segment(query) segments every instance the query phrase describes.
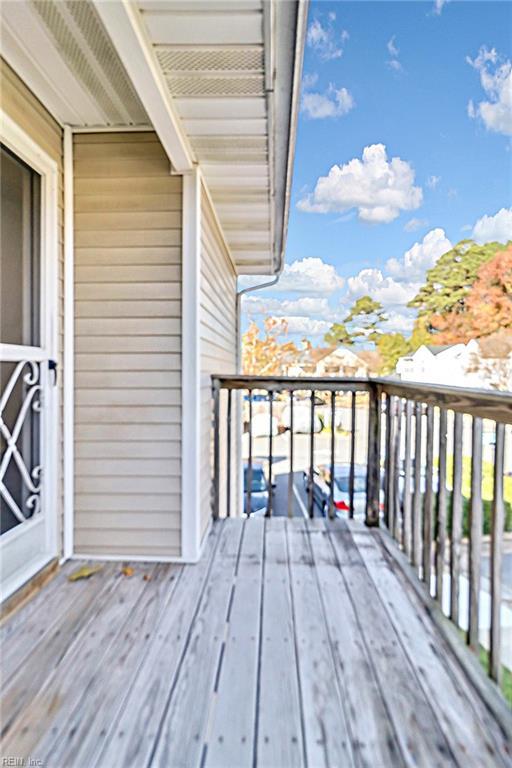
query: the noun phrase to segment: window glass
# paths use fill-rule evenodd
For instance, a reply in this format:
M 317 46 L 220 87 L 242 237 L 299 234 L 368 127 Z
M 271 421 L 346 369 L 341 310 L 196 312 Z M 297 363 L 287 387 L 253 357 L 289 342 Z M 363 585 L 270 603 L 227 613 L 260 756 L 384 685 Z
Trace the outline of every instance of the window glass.
M 40 206 L 41 180 L 39 175 L 2 145 L 0 177 L 1 194 L 0 205 L 0 341 L 8 344 L 40 346 Z

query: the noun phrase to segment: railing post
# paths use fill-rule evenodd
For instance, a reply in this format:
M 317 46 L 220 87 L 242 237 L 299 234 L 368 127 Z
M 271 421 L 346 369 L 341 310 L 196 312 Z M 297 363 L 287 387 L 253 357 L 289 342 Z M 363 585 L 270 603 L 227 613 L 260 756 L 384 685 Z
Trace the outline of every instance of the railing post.
M 370 383 L 369 394 L 368 442 L 367 461 L 368 461 L 367 472 L 367 496 L 365 524 L 370 527 L 379 527 L 380 498 L 380 439 L 381 405 L 380 389 L 377 384 Z
M 480 597 L 481 564 L 482 528 L 483 515 L 482 500 L 482 447 L 483 423 L 481 417 L 473 417 L 472 444 L 471 479 L 470 521 L 469 540 L 469 606 L 468 629 L 468 644 L 473 651 L 479 653 L 479 619 Z
M 220 485 L 219 481 L 220 477 L 220 387 L 218 379 L 213 379 L 213 383 L 212 387 L 213 391 L 214 430 L 213 463 L 212 501 L 212 514 L 214 519 L 218 519 L 220 506 L 219 495 Z
M 505 426 L 501 424 L 496 424 L 495 438 L 494 481 L 491 532 L 491 617 L 489 671 L 492 678 L 500 685 L 501 681 L 501 593 L 502 559 L 504 524 L 504 509 L 503 486 L 504 458 Z

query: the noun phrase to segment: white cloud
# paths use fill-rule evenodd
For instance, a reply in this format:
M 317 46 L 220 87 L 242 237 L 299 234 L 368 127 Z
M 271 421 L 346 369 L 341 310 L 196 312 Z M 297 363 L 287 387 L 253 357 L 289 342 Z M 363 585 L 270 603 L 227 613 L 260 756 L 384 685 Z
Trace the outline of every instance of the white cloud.
M 496 50 L 482 46 L 476 58 L 467 57 L 467 61 L 480 75 L 480 81 L 487 99 L 476 104 L 470 99 L 467 109 L 468 116 L 473 119 L 480 118 L 488 130 L 512 136 L 512 62 L 507 60 L 500 64 L 500 58 Z
M 354 100 L 349 91 L 345 88 L 337 89 L 331 84 L 328 90 L 325 94 L 314 92 L 307 92 L 303 93 L 301 105 L 301 109 L 310 119 L 320 119 L 328 117 L 338 117 L 346 114 L 354 107 Z
M 436 189 L 442 177 L 434 175 L 430 175 L 432 176 L 429 176 L 426 183 L 428 188 L 432 189 Z
M 303 75 L 302 84 L 303 90 L 307 90 L 313 87 L 317 83 L 318 79 L 318 73 L 307 73 Z
M 277 298 L 253 296 L 249 295 L 244 296 L 243 303 L 244 311 L 251 315 L 257 314 L 278 316 L 301 315 L 326 317 L 330 314 L 331 309 L 326 298 L 314 297 L 303 297 L 293 300 L 286 299 L 282 300 Z
M 279 316 L 278 320 L 286 325 L 286 330 L 289 335 L 300 335 L 308 337 L 318 336 L 322 336 L 331 328 L 331 323 L 327 321 L 317 319 L 313 319 L 306 316 Z
M 485 215 L 477 220 L 473 228 L 473 239 L 480 243 L 492 242 L 495 241 L 505 243 L 512 239 L 512 208 L 502 208 L 493 216 Z
M 334 266 L 326 263 L 319 257 L 307 257 L 285 265 L 281 276 L 278 282 L 266 292 L 283 292 L 300 293 L 312 295 L 330 295 L 344 286 L 344 280 L 337 272 Z M 263 281 L 261 277 L 245 276 L 239 279 L 240 287 L 248 287 Z
M 299 201 L 298 208 L 303 211 L 324 213 L 333 212 L 344 212 L 356 207 L 360 220 L 372 223 L 388 223 L 397 218 L 402 210 L 415 210 L 421 205 L 423 197 L 422 189 L 414 185 L 415 175 L 412 166 L 397 156 L 388 161 L 385 144 L 376 144 L 363 148 L 362 160 L 355 158 L 343 165 L 333 165 L 327 176 L 318 178 L 314 191 Z
M 360 271 L 356 276 L 348 278 L 347 282 L 348 286 L 349 294 L 354 297 L 369 295 L 375 300 L 381 302 L 384 306 L 389 305 L 393 306 L 396 305 L 402 306 L 408 302 L 417 292 L 419 288 L 419 283 L 405 283 L 399 282 L 388 276 L 384 276 L 381 270 L 376 268 L 367 268 Z
M 389 67 L 395 71 L 402 71 L 403 67 L 399 60 L 395 59 L 390 59 L 387 63 Z
M 434 0 L 434 7 L 433 11 L 435 15 L 440 15 L 444 6 L 448 1 L 449 0 Z
M 343 54 L 343 45 L 348 39 L 349 35 L 347 31 L 343 30 L 338 36 L 334 27 L 336 17 L 334 13 L 328 14 L 328 24 L 322 25 L 321 21 L 317 18 L 312 21 L 307 31 L 307 45 L 313 49 L 318 54 L 321 59 L 330 60 L 340 58 Z
M 396 37 L 394 34 L 391 39 L 387 42 L 387 48 L 389 55 L 396 58 L 399 54 L 399 49 L 396 47 L 395 42 Z
M 386 331 L 403 333 L 407 335 L 411 333 L 414 325 L 415 316 L 415 312 L 406 310 L 402 311 L 392 311 L 387 313 Z
M 411 218 L 404 226 L 404 231 L 411 232 L 415 231 L 424 227 L 428 225 L 428 220 L 424 219 L 416 218 Z
M 452 248 L 452 244 L 442 228 L 435 228 L 426 234 L 421 242 L 416 242 L 410 249 L 406 251 L 401 259 L 392 258 L 387 261 L 386 266 L 387 271 L 399 282 L 417 283 L 422 281 L 427 270 L 434 266 L 437 261 L 441 256 Z

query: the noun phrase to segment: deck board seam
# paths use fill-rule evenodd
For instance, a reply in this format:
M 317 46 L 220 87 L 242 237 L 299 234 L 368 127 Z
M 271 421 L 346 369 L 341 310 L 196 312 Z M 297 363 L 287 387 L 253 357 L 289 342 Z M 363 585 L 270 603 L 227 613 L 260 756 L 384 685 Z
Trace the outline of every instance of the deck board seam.
M 332 533 L 330 528 L 325 521 L 325 527 L 336 564 L 346 588 L 346 593 L 352 607 L 356 623 L 358 627 L 370 669 L 384 709 L 387 715 L 389 725 L 392 730 L 394 737 L 395 748 L 402 761 L 402 766 L 407 766 L 408 762 L 403 751 L 397 732 L 396 726 L 386 698 L 384 695 L 380 681 L 375 668 L 372 655 L 368 646 L 368 642 L 362 627 L 355 602 L 351 591 L 345 577 L 332 537 Z
M 382 606 L 387 617 L 393 629 L 399 645 L 404 655 L 408 662 L 417 686 L 421 692 L 429 708 L 447 747 L 454 765 L 463 768 L 463 764 L 460 763 L 456 756 L 433 706 L 430 698 L 419 676 L 415 665 L 410 656 L 386 604 L 379 590 L 379 586 L 373 578 L 365 563 L 364 559 L 360 553 L 359 547 L 352 534 L 352 530 L 347 525 L 347 528 L 356 547 L 367 574 L 372 583 L 375 587 L 376 596 Z
M 112 582 L 105 580 L 96 598 L 89 606 L 85 607 L 84 611 L 87 617 L 58 658 L 52 665 L 38 687 L 33 693 L 33 699 L 46 689 L 57 672 L 60 666 L 73 651 L 81 639 L 82 635 L 95 619 L 100 608 L 96 607 L 99 599 L 104 596 L 115 591 L 118 585 L 118 580 L 114 579 Z M 23 707 L 15 716 L 13 721 L 8 726 L 8 730 L 4 730 L 5 724 L 2 724 L 1 741 L 3 744 L 6 739 L 11 739 L 18 721 L 25 711 L 26 707 Z M 42 639 L 49 633 L 51 629 L 56 627 L 65 614 L 63 614 L 42 634 Z M 8 689 L 12 688 L 16 683 L 17 674 L 14 674 L 9 680 L 8 685 Z M 6 692 L 5 682 L 3 682 L 3 696 Z M 20 666 L 16 671 L 18 672 L 21 668 Z
M 153 641 L 158 633 L 158 630 L 164 618 L 164 610 L 168 605 L 177 588 L 184 570 L 182 565 L 177 567 L 172 565 L 168 568 L 168 572 L 177 571 L 176 576 L 171 587 L 165 599 L 160 616 L 155 624 L 153 632 Z M 125 687 L 125 693 L 122 697 L 121 703 L 114 718 L 110 719 L 108 730 L 104 740 L 104 744 L 108 743 L 116 728 L 122 716 L 128 700 L 131 688 L 131 684 Z M 141 654 L 140 661 L 131 675 L 130 683 L 133 684 L 139 675 L 145 659 L 145 654 Z M 94 764 L 98 766 L 103 750 L 103 745 L 98 752 Z M 131 617 L 127 616 L 127 622 L 123 623 L 123 628 L 129 622 Z M 151 586 L 151 581 L 146 585 L 147 589 Z M 141 594 L 139 600 L 143 599 Z M 146 652 L 148 654 L 149 648 Z
M 318 569 L 310 537 L 311 531 L 308 520 L 306 518 L 306 527 L 308 547 L 312 560 L 313 566 L 315 583 L 318 591 L 320 604 L 324 620 L 324 624 L 326 635 L 329 641 L 329 653 L 335 673 L 336 686 L 343 713 L 343 717 L 350 742 L 349 746 L 352 757 L 352 762 L 354 766 L 358 765 L 360 761 L 354 748 L 355 737 L 350 726 L 350 719 L 346 710 L 345 702 L 348 700 L 345 694 L 345 687 L 342 682 L 339 675 L 334 651 L 332 638 L 327 617 L 327 613 L 322 590 L 319 577 Z
M 444 652 L 440 657 L 440 661 L 448 677 L 452 680 L 453 684 L 464 698 L 465 703 L 472 711 L 476 719 L 480 722 L 482 714 L 479 710 L 478 703 L 482 706 L 488 716 L 493 717 L 487 709 L 477 690 L 471 685 L 471 681 L 467 676 L 464 669 L 443 635 L 438 629 L 437 625 L 425 606 L 410 589 L 402 569 L 385 546 L 382 546 L 381 538 L 372 534 L 372 538 L 376 541 L 388 564 L 410 600 L 410 595 L 412 595 L 414 608 L 421 608 L 420 619 L 422 623 L 428 622 L 433 626 L 435 633 Z M 505 768 L 507 764 L 500 748 L 493 733 L 492 738 L 501 763 Z M 506 740 L 507 736 L 499 723 L 494 719 L 493 724 L 498 728 L 502 736 Z M 471 690 L 475 695 L 470 697 L 467 686 L 461 685 L 461 676 L 467 685 L 471 686 Z M 412 666 L 414 666 L 411 656 L 407 654 Z M 449 656 L 451 663 L 445 662 Z M 488 736 L 490 732 L 486 731 Z
M 298 646 L 295 601 L 293 587 L 293 582 L 291 568 L 291 562 L 289 540 L 289 534 L 290 526 L 285 526 L 285 536 L 287 560 L 288 584 L 290 596 L 293 642 L 295 661 L 295 669 L 296 671 L 300 710 L 301 736 L 304 764 L 305 768 L 308 766 L 308 757 L 306 739 L 306 732 L 304 716 L 304 707 L 302 687 L 299 659 L 299 650 Z
M 255 708 L 255 720 L 253 740 L 253 768 L 257 768 L 258 753 L 259 721 L 261 682 L 262 643 L 265 587 L 266 561 L 266 535 L 267 519 L 264 517 L 264 525 L 262 549 L 262 556 L 260 598 L 260 604 L 259 621 L 257 665 Z
M 176 668 L 174 672 L 168 696 L 160 718 L 159 726 L 146 764 L 146 768 L 150 768 L 153 763 L 161 738 L 164 724 L 167 718 L 183 664 L 185 658 L 189 647 L 190 641 L 198 614 L 217 554 L 222 536 L 222 531 L 216 538 L 208 567 L 205 574 L 201 588 L 198 595 L 193 615 L 188 628 L 186 640 Z M 222 523 L 218 520 L 216 525 L 222 528 Z

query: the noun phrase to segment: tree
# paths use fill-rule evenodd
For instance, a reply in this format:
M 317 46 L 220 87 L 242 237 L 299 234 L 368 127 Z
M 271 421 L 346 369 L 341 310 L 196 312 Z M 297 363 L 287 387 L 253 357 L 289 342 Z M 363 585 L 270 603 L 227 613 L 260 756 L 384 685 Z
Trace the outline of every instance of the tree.
M 411 346 L 409 341 L 400 333 L 383 333 L 378 335 L 375 340 L 376 348 L 380 356 L 380 365 L 379 374 L 386 375 L 394 372 L 398 359 L 403 356 L 411 353 Z
M 351 323 L 354 327 L 351 333 L 353 339 L 361 337 L 374 341 L 377 336 L 377 331 L 379 323 L 386 321 L 387 318 L 383 310 L 383 306 L 380 302 L 373 300 L 370 296 L 366 295 L 356 300 L 345 320 L 345 323 Z
M 415 321 L 409 341 L 410 349 L 411 352 L 415 352 L 420 346 L 425 345 L 432 344 L 434 339 L 429 330 L 429 324 L 424 317 L 418 317 Z
M 251 322 L 247 330 L 242 336 L 242 368 L 245 375 L 286 375 L 288 367 L 295 362 L 299 354 L 297 347 L 293 342 L 279 342 L 279 336 L 287 333 L 287 325 L 285 321 L 280 321 L 274 318 L 267 318 L 264 322 L 264 329 L 262 333 L 256 323 Z
M 324 337 L 325 342 L 330 346 L 353 345 L 353 340 L 344 322 L 340 323 L 334 323 Z
M 477 244 L 470 240 L 463 240 L 439 259 L 433 268 L 427 272 L 426 282 L 415 297 L 409 302 L 408 306 L 418 309 L 419 317 L 424 317 L 429 323 L 432 316 L 446 315 L 450 313 L 464 312 L 467 297 L 477 277 L 477 273 L 481 266 L 491 260 L 504 246 L 496 242 L 483 245 Z
M 470 339 L 484 337 L 501 330 L 512 328 L 512 243 L 479 268 L 474 284 L 465 298 L 463 310 L 433 315 L 431 319 L 432 326 L 437 330 L 436 339 L 439 343 L 467 343 Z
M 352 345 L 360 338 L 374 341 L 377 334 L 379 324 L 387 319 L 381 303 L 366 295 L 356 300 L 344 320 L 338 323 L 334 323 L 324 337 L 325 342 L 330 345 Z

